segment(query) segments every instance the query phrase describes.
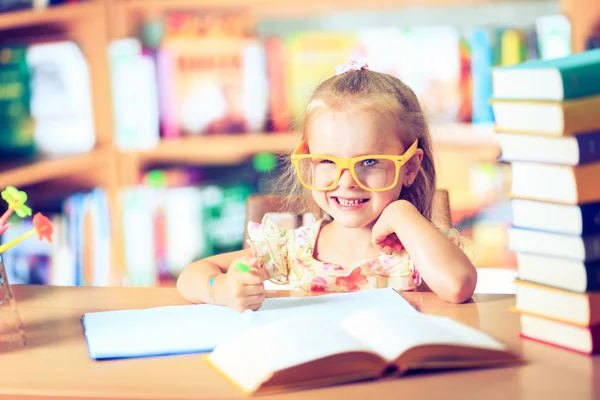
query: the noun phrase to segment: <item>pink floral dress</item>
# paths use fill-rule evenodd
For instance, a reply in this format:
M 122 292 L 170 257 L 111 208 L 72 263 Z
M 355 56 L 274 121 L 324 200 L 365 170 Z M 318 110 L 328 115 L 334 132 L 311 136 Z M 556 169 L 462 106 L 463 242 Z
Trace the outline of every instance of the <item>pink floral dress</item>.
M 302 289 L 306 291 L 318 291 L 339 292 L 354 291 L 363 289 L 391 287 L 400 291 L 410 291 L 418 287 L 423 282 L 406 251 L 387 253 L 382 252 L 374 259 L 359 260 L 347 268 L 337 265 L 316 260 L 313 256 L 316 240 L 323 221 L 318 221 L 311 225 L 289 230 L 273 223 L 266 214 L 261 223 L 250 222 L 248 226 L 248 243 L 261 264 L 266 269 L 270 281 L 280 284 L 289 284 L 291 289 Z M 452 229 L 447 233 L 451 241 L 460 246 L 460 239 L 456 230 Z

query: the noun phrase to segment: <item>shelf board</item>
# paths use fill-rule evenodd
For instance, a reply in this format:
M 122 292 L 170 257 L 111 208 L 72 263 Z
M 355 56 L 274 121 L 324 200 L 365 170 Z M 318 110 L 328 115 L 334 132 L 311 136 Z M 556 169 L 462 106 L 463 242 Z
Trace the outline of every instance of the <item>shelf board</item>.
M 54 6 L 42 9 L 32 9 L 8 12 L 0 13 L 0 31 L 40 25 L 57 24 L 75 22 L 81 22 L 85 17 L 92 16 L 94 11 L 98 9 L 97 0 L 89 0 L 82 3 L 69 4 Z
M 131 11 L 151 12 L 168 10 L 231 9 L 248 10 L 259 17 L 290 18 L 319 15 L 336 12 L 363 11 L 383 11 L 396 10 L 405 7 L 442 7 L 464 5 L 481 5 L 499 3 L 507 3 L 515 0 L 373 0 L 369 1 L 359 0 L 234 0 L 119 0 Z M 533 0 L 542 2 L 546 0 Z
M 0 164 L 0 188 L 12 185 L 18 187 L 22 187 L 36 184 L 80 174 L 91 177 L 93 172 L 102 168 L 102 166 L 106 165 L 108 153 L 104 151 L 95 150 L 88 153 L 59 157 L 41 158 L 32 161 Z
M 230 134 L 186 137 L 168 140 L 162 140 L 158 146 L 152 149 L 146 150 L 124 152 L 125 155 L 134 159 L 142 166 L 150 164 L 169 164 L 173 163 L 193 165 L 226 165 L 239 163 L 260 152 L 281 153 L 289 152 L 299 143 L 300 135 L 288 133 L 258 133 L 254 134 Z M 477 149 L 477 151 L 485 150 L 485 154 L 489 154 L 489 158 L 496 157 L 499 152 L 499 146 L 495 138 L 491 125 L 451 124 L 435 126 L 431 128 L 434 147 L 441 149 L 452 147 L 464 149 L 468 151 Z
M 239 163 L 260 152 L 282 153 L 292 150 L 299 142 L 300 136 L 296 134 L 284 133 L 255 133 L 251 134 L 228 134 L 208 136 L 195 136 L 166 140 L 162 140 L 158 146 L 153 149 L 124 153 L 129 156 L 135 157 L 140 164 L 162 164 L 175 163 L 197 165 L 227 165 Z

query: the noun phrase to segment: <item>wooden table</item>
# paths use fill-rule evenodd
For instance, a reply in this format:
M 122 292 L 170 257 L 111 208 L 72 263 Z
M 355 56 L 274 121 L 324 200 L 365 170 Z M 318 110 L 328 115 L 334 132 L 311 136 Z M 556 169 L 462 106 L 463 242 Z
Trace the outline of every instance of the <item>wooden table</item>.
M 84 312 L 93 311 L 186 304 L 173 288 L 117 288 L 63 287 L 15 285 L 14 289 L 20 313 L 28 332 L 29 344 L 26 348 L 0 354 L 0 397 L 12 399 L 20 395 L 26 398 L 102 398 L 135 399 L 243 398 L 242 394 L 202 360 L 201 355 L 172 356 L 104 361 L 94 361 L 89 358 L 80 320 Z M 460 305 L 445 303 L 431 293 L 409 293 L 402 295 L 422 312 L 447 316 L 480 329 L 506 342 L 529 361 L 526 365 L 489 369 L 411 374 L 398 379 L 344 385 L 308 391 L 299 391 L 269 397 L 296 399 L 336 398 L 353 399 L 371 398 L 379 400 L 384 398 L 429 399 L 469 398 L 486 399 L 539 399 L 568 398 L 574 400 L 600 398 L 600 357 L 590 357 L 520 338 L 518 317 L 508 310 L 514 303 L 513 295 L 475 295 L 471 302 Z M 271 292 L 271 296 L 295 296 L 301 293 Z

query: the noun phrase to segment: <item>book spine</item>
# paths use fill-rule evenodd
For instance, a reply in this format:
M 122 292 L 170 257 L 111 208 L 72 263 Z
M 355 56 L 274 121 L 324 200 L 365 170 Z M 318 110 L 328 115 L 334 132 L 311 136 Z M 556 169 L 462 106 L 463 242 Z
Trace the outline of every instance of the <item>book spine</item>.
M 0 12 L 4 12 L 21 10 L 26 9 L 31 9 L 34 7 L 33 0 L 0 0 Z
M 586 270 L 586 275 L 587 281 L 586 292 L 596 291 L 600 290 L 600 261 L 595 263 L 584 263 Z
M 580 208 L 582 220 L 582 235 L 587 235 L 587 234 L 600 232 L 600 203 L 591 203 L 589 204 L 581 205 Z
M 582 238 L 584 247 L 584 262 L 589 262 L 593 261 L 600 260 L 600 235 L 595 235 Z
M 562 78 L 564 94 L 564 99 L 572 99 L 600 94 L 600 79 L 598 79 L 598 70 L 600 67 L 600 60 L 595 62 L 591 62 L 586 65 L 578 66 L 572 68 L 560 70 Z
M 586 41 L 586 50 L 590 50 L 600 48 L 600 32 L 596 33 L 594 33 L 587 38 Z
M 600 172 L 600 163 L 590 163 L 590 164 L 571 167 L 573 175 L 575 178 L 575 185 L 577 189 L 576 202 L 572 204 L 584 204 L 600 202 L 600 187 L 597 183 Z
M 472 121 L 476 123 L 493 122 L 494 118 L 491 106 L 489 102 L 492 95 L 492 81 L 490 72 L 493 65 L 493 53 L 492 44 L 489 32 L 482 28 L 477 28 L 472 33 L 470 37 L 469 43 L 471 47 L 471 59 L 472 99 Z
M 596 354 L 600 353 L 600 323 L 599 325 L 595 325 L 590 328 L 590 334 L 592 338 L 592 345 L 591 354 Z
M 576 135 L 575 137 L 577 141 L 579 150 L 579 165 L 593 162 L 600 161 L 600 131 L 592 133 L 587 133 Z

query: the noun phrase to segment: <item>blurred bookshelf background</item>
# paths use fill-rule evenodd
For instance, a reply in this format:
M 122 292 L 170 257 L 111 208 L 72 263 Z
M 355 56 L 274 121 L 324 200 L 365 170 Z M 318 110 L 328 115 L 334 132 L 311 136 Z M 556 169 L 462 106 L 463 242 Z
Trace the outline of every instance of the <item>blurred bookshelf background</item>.
M 369 1 L 341 0 L 88 0 L 74 1 L 0 0 L 0 187 L 12 185 L 29 193 L 29 205 L 52 216 L 55 229 L 53 245 L 30 241 L 2 255 L 12 283 L 75 285 L 172 285 L 181 270 L 194 259 L 242 248 L 246 198 L 253 193 L 272 193 L 271 181 L 280 171 L 279 155 L 292 150 L 298 142 L 303 104 L 317 83 L 334 74 L 333 68 L 351 56 L 366 59 L 371 69 L 397 75 L 416 91 L 429 117 L 438 165 L 438 187 L 449 190 L 453 223 L 468 240 L 477 267 L 517 269 L 513 254 L 506 250 L 506 231 L 511 221 L 509 201 L 510 164 L 499 161 L 500 148 L 493 130 L 491 67 L 538 58 L 554 58 L 599 46 L 600 3 L 595 0 L 530 1 L 478 0 Z M 28 220 L 14 220 L 3 241 L 30 229 Z

